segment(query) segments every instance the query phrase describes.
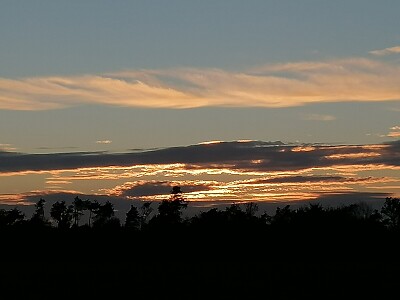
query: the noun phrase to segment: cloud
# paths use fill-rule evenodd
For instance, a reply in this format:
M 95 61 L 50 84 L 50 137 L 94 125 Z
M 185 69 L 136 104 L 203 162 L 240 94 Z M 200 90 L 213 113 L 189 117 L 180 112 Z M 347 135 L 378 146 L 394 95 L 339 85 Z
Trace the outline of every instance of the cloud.
M 291 107 L 320 102 L 373 101 L 400 100 L 400 66 L 395 63 L 357 58 L 339 60 L 289 63 L 267 65 L 249 70 L 229 71 L 218 69 L 183 68 L 160 70 L 135 70 L 103 74 L 90 74 L 82 76 L 48 77 L 39 77 L 12 79 L 0 78 L 0 109 L 9 110 L 38 110 L 59 109 L 84 104 L 96 104 L 126 107 L 163 108 L 177 109 L 182 108 L 213 107 Z
M 65 192 L 103 197 L 107 195 L 117 199 L 149 201 L 157 201 L 168 199 L 172 185 L 180 185 L 187 199 L 201 206 L 215 204 L 252 201 L 277 203 L 315 200 L 325 195 L 356 192 L 366 192 L 379 189 L 389 192 L 398 193 L 400 178 L 397 174 L 400 169 L 400 141 L 368 145 L 285 144 L 281 142 L 243 141 L 219 142 L 152 150 L 147 150 L 124 153 L 90 152 L 44 154 L 31 154 L 0 152 L 0 176 L 10 176 L 9 183 L 18 177 L 26 181 L 44 182 L 40 189 L 49 191 L 30 193 L 31 186 L 17 191 L 21 196 L 0 195 L 0 204 L 24 203 L 26 195 L 35 195 Z
M 318 121 L 331 121 L 336 119 L 337 118 L 331 115 L 315 114 L 308 114 L 303 117 L 303 120 Z
M 181 187 L 181 191 L 187 194 L 194 193 L 192 192 L 206 191 L 210 189 L 210 184 L 204 183 L 200 181 L 161 181 L 153 180 L 149 181 L 141 180 L 134 182 L 128 182 L 109 191 L 108 190 L 108 194 L 119 196 L 127 197 L 133 199 L 137 199 L 144 198 L 150 196 L 157 196 L 161 195 L 163 198 L 171 192 L 172 186 L 176 185 Z
M 400 131 L 392 131 L 387 134 L 388 137 L 392 137 L 395 138 L 400 137 Z
M 371 51 L 369 53 L 374 55 L 381 56 L 392 54 L 400 53 L 400 46 L 393 46 L 395 47 L 391 47 L 383 49 L 382 49 Z
M 253 180 L 253 183 L 260 184 L 267 184 L 271 183 L 276 184 L 281 184 L 288 183 L 293 184 L 316 183 L 320 182 L 329 183 L 357 182 L 370 181 L 372 178 L 348 178 L 341 176 L 308 176 L 296 175 L 294 176 L 279 176 L 270 178 Z
M 100 140 L 96 141 L 96 144 L 110 144 L 113 142 L 110 140 Z
M 394 126 L 390 128 L 390 132 L 389 133 L 385 135 L 381 135 L 381 137 L 387 137 L 396 138 L 400 137 L 400 126 Z
M 168 148 L 149 151 L 121 153 L 88 152 L 42 154 L 27 154 L 8 152 L 0 152 L 0 173 L 36 171 L 41 172 L 46 171 L 101 167 L 119 167 L 146 166 L 151 167 L 152 172 L 156 172 L 166 165 L 172 166 L 194 172 L 198 170 L 214 169 L 219 170 L 223 169 L 227 172 L 260 171 L 264 172 L 301 170 L 312 168 L 342 166 L 351 166 L 382 165 L 396 167 L 400 167 L 400 141 L 384 144 L 370 145 L 286 145 L 280 142 L 265 142 L 259 141 L 239 142 L 233 141 Z
M 16 151 L 16 148 L 14 147 L 10 144 L 1 144 L 0 142 L 0 151 Z

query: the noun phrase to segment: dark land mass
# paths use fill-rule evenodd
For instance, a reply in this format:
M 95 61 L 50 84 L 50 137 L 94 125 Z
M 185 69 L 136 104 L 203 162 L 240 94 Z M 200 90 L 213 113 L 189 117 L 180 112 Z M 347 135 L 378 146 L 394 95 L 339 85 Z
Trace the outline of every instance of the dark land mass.
M 180 218 L 180 212 L 184 207 L 184 199 L 172 199 L 149 220 L 144 221 L 141 214 L 122 225 L 112 219 L 94 219 L 94 224 L 74 225 L 73 220 L 64 228 L 53 227 L 44 219 L 33 218 L 10 225 L 4 225 L 0 228 L 1 250 L 1 289 L 3 294 L 14 297 L 76 298 L 87 297 L 91 299 L 99 297 L 142 299 L 288 299 L 304 297 L 321 299 L 375 297 L 380 299 L 392 294 L 398 294 L 400 274 L 400 227 L 400 199 L 388 198 L 381 211 L 369 211 L 364 205 L 355 205 L 328 210 L 314 204 L 294 211 L 289 207 L 279 208 L 274 216 L 262 215 L 256 216 L 250 205 L 243 209 L 235 204 L 223 211 L 211 210 L 186 220 Z M 177 200 L 175 207 L 167 206 Z

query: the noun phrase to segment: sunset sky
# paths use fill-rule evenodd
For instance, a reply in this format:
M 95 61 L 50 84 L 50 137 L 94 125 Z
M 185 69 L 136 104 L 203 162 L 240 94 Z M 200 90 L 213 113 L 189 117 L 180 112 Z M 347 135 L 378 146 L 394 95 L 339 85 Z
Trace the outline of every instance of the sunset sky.
M 134 1 L 67 1 L 39 0 L 35 1 L 1 1 L 0 10 L 0 200 L 1 206 L 30 205 L 40 198 L 72 200 L 76 195 L 92 199 L 108 199 L 124 205 L 141 201 L 166 199 L 172 185 L 180 185 L 191 205 L 204 208 L 233 202 L 286 203 L 302 201 L 375 201 L 400 194 L 400 0 L 329 0 L 275 1 L 270 0 Z

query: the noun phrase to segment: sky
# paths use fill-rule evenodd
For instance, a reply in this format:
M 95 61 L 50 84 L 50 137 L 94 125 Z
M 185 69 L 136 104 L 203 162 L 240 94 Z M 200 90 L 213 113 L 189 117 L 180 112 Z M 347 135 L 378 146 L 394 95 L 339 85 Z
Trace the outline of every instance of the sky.
M 192 206 L 203 208 L 230 203 L 254 201 L 273 204 L 336 200 L 331 203 L 355 201 L 377 201 L 389 196 L 400 197 L 400 17 L 400 2 L 396 0 L 280 1 L 265 0 L 143 1 L 13 1 L 3 0 L 0 12 L 0 206 L 32 206 L 39 198 L 72 200 L 77 195 L 92 199 L 111 199 L 117 203 L 127 204 L 167 199 L 172 185 L 179 185 Z

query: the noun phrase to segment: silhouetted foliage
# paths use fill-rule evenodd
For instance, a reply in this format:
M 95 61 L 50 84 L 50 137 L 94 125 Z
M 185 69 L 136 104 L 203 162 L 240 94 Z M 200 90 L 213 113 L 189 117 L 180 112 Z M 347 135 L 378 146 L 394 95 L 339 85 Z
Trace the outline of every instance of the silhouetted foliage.
M 93 226 L 96 227 L 120 227 L 120 220 L 114 217 L 114 208 L 112 203 L 108 201 L 102 205 L 99 205 L 98 209 L 94 212 L 95 216 L 94 217 Z
M 208 209 L 183 220 L 183 212 L 188 204 L 179 187 L 174 187 L 167 200 L 160 202 L 153 219 L 152 208 L 153 202 L 145 202 L 138 206 L 132 205 L 126 213 L 125 226 L 121 228 L 120 220 L 114 216 L 114 207 L 111 202 L 83 201 L 77 197 L 70 207 L 63 201 L 55 202 L 50 209 L 50 216 L 54 221 L 53 225 L 65 230 L 56 230 L 49 226 L 35 227 L 34 232 L 28 229 L 34 225 L 47 225 L 44 198 L 38 201 L 31 219 L 25 223 L 23 214 L 17 209 L 10 210 L 0 209 L 0 230 L 5 260 L 2 264 L 2 272 L 10 279 L 7 285 L 26 275 L 24 284 L 42 291 L 43 282 L 58 292 L 73 278 L 80 285 L 72 290 L 85 288 L 92 297 L 96 291 L 102 294 L 108 287 L 111 295 L 123 286 L 133 287 L 138 298 L 148 298 L 148 291 L 158 284 L 163 293 L 167 290 L 177 294 L 182 293 L 189 298 L 193 290 L 183 293 L 182 288 L 187 287 L 191 289 L 205 278 L 208 286 L 219 287 L 223 290 L 220 298 L 258 298 L 250 293 L 258 286 L 268 291 L 268 295 L 276 294 L 278 299 L 295 298 L 300 295 L 308 296 L 312 292 L 323 298 L 327 290 L 332 294 L 332 281 L 336 289 L 341 284 L 348 288 L 358 279 L 363 284 L 383 286 L 379 293 L 391 287 L 397 287 L 395 277 L 400 267 L 400 260 L 396 257 L 400 247 L 398 242 L 399 198 L 387 198 L 381 210 L 374 210 L 365 203 L 361 203 L 331 207 L 325 207 L 316 202 L 310 204 L 278 207 L 273 215 L 258 211 L 257 203 L 234 203 L 222 208 Z M 79 226 L 79 219 L 85 211 L 89 216 L 88 226 Z M 206 291 L 202 294 L 196 290 L 198 298 L 203 299 L 215 294 Z M 159 283 L 153 278 L 162 278 Z
M 171 195 L 169 200 L 162 200 L 158 207 L 158 214 L 152 219 L 152 223 L 158 225 L 176 225 L 182 223 L 182 210 L 186 208 L 188 204 L 182 195 L 182 192 L 179 186 L 174 186 L 171 191 Z
M 95 215 L 100 208 L 100 205 L 97 200 L 94 200 L 93 202 L 89 200 L 85 200 L 87 201 L 84 201 L 84 208 L 89 211 L 88 224 L 90 228 L 91 226 L 92 220 L 94 213 Z
M 270 220 L 270 224 L 276 226 L 286 226 L 290 224 L 292 222 L 294 214 L 292 210 L 291 212 L 290 205 L 287 205 L 283 208 L 277 207 L 275 214 Z
M 144 202 L 140 208 L 140 227 L 142 230 L 147 223 L 149 217 L 153 211 L 153 210 L 152 206 L 151 208 L 152 202 Z
M 381 210 L 382 214 L 384 217 L 384 221 L 387 226 L 393 229 L 399 229 L 400 225 L 400 199 L 397 198 L 387 197 Z
M 253 202 L 249 202 L 245 204 L 245 211 L 247 215 L 253 217 L 258 212 L 259 208 L 258 204 L 257 204 Z
M 136 230 L 140 229 L 141 221 L 141 217 L 140 217 L 138 209 L 134 206 L 132 204 L 130 210 L 126 213 L 125 226 L 127 228 L 133 229 Z
M 0 209 L 0 228 L 2 227 L 11 226 L 15 226 L 21 224 L 24 220 L 25 215 L 18 209 L 14 208 L 10 210 Z
M 73 205 L 73 215 L 74 225 L 75 227 L 79 226 L 79 222 L 81 217 L 83 214 L 83 210 L 85 210 L 86 206 L 84 201 L 77 196 L 74 198 Z
M 62 202 L 55 202 L 52 206 L 50 212 L 50 216 L 57 222 L 58 228 L 67 229 L 65 228 L 70 228 L 72 224 L 73 214 L 74 209 L 72 205 L 68 206 L 66 205 L 65 201 L 60 201 Z
M 32 225 L 39 226 L 45 226 L 49 225 L 49 223 L 47 219 L 45 217 L 45 211 L 44 206 L 46 202 L 42 197 L 35 205 L 35 211 L 30 220 L 30 222 Z

